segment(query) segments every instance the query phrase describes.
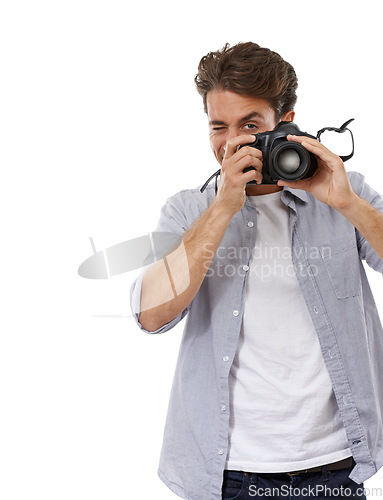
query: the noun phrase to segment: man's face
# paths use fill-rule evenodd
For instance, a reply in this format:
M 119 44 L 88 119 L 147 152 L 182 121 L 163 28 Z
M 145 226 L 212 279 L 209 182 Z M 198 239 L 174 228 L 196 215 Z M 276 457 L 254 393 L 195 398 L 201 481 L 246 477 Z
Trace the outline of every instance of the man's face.
M 276 125 L 275 112 L 266 99 L 246 96 L 223 90 L 212 90 L 207 93 L 207 107 L 209 123 L 210 145 L 217 160 L 221 165 L 225 154 L 226 144 L 228 140 L 239 135 L 250 134 L 255 134 L 272 130 Z M 292 121 L 294 117 L 294 112 L 289 110 L 281 119 L 287 121 Z

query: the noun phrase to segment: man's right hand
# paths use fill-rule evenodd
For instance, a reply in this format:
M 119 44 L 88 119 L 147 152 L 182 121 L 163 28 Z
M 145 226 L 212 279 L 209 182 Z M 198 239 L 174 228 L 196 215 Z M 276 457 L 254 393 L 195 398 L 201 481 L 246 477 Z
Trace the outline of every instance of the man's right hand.
M 142 283 L 139 321 L 144 328 L 149 331 L 155 331 L 178 316 L 192 301 L 199 289 L 229 224 L 234 214 L 242 208 L 246 199 L 246 183 L 254 179 L 260 183 L 262 179 L 262 153 L 257 149 L 245 146 L 237 151 L 238 146 L 254 142 L 254 136 L 248 134 L 235 137 L 227 142 L 225 155 L 222 162 L 221 177 L 217 194 L 206 210 L 182 236 L 184 243 L 175 250 L 167 255 L 167 266 L 162 260 L 155 263 L 146 270 Z M 251 166 L 257 169 L 243 173 L 244 168 Z M 172 290 L 184 290 L 176 296 Z M 170 276 L 174 285 L 171 289 L 169 285 Z M 185 266 L 185 252 L 188 260 Z
M 215 203 L 219 205 L 229 214 L 233 215 L 243 208 L 246 199 L 246 195 L 245 191 L 247 182 L 255 179 L 259 185 L 262 181 L 262 152 L 254 147 L 245 146 L 237 150 L 238 146 L 254 142 L 255 138 L 254 135 L 245 134 L 229 140 L 226 145 L 226 152 L 221 167 L 219 186 L 216 197 Z M 252 169 L 245 173 L 242 171 L 247 167 L 252 167 L 256 170 Z

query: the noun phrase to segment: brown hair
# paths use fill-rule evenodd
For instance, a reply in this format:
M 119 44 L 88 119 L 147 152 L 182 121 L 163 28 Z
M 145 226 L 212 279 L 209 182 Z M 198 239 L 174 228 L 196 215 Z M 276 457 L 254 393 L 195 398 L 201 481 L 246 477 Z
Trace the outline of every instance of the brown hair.
M 207 104 L 206 99 L 208 91 L 220 89 L 229 91 L 248 96 L 263 98 L 267 100 L 275 111 L 276 118 L 280 119 L 284 114 L 294 108 L 297 98 L 296 92 L 297 86 L 297 77 L 293 67 L 278 54 L 267 48 L 263 48 L 251 42 L 237 44 L 231 47 L 228 43 L 220 50 L 209 53 L 201 59 L 195 81 L 198 92 L 203 98 L 204 109 L 207 114 Z

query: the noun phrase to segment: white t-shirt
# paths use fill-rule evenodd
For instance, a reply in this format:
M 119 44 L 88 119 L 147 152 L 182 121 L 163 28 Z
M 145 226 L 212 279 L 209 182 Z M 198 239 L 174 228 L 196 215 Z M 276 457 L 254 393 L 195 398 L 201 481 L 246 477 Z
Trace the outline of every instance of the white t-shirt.
M 283 472 L 303 469 L 338 461 L 351 455 L 343 425 L 315 330 L 296 277 L 291 258 L 291 240 L 289 218 L 289 209 L 281 200 L 281 191 L 271 194 L 248 197 L 257 210 L 257 238 L 247 278 L 243 321 L 237 350 L 229 376 L 230 396 L 230 419 L 229 450 L 225 468 L 253 472 Z

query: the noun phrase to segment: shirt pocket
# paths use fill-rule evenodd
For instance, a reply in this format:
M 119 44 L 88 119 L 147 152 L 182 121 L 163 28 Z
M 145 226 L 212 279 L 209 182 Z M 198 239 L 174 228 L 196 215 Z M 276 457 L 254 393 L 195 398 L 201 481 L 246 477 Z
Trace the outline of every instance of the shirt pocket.
M 362 294 L 362 286 L 360 272 L 360 260 L 357 245 L 355 243 L 342 249 L 335 248 L 330 245 L 324 245 L 320 246 L 320 253 L 329 279 L 336 295 L 337 299 L 344 299 Z

